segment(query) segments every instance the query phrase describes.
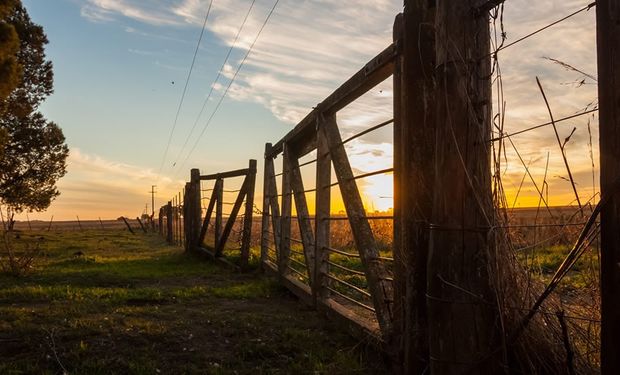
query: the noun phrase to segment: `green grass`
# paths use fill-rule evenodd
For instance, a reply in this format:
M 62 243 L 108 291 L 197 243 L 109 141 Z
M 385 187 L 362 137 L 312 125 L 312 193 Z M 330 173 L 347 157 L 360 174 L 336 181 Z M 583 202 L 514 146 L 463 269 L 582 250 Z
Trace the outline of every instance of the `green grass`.
M 565 259 L 572 247 L 566 245 L 554 245 L 550 246 L 537 248 L 533 251 L 525 251 L 518 253 L 518 259 L 523 262 L 533 275 L 545 282 L 549 281 Z M 598 284 L 599 262 L 597 253 L 592 249 L 588 249 L 577 261 L 563 280 L 560 285 L 560 291 L 565 294 L 568 293 L 574 293 L 582 289 L 591 289 L 594 284 Z
M 22 233 L 17 245 L 39 240 L 43 253 L 30 275 L 18 278 L 0 274 L 0 374 L 59 374 L 65 369 L 71 374 L 162 374 L 361 373 L 383 373 L 387 371 L 375 353 L 294 299 L 274 281 L 257 273 L 241 274 L 185 254 L 179 248 L 166 246 L 156 235 L 131 235 L 124 231 L 85 231 L 29 234 Z

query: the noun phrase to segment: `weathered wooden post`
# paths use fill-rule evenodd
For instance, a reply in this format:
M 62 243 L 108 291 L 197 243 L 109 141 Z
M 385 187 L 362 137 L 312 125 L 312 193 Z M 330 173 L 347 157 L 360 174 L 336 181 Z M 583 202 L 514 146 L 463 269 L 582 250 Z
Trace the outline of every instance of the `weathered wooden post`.
M 178 231 L 177 226 L 178 228 L 177 217 L 177 198 L 176 194 L 174 195 L 172 199 L 172 221 L 173 225 L 172 238 L 172 244 L 176 244 L 177 237 Z
M 264 160 L 263 191 L 263 200 L 261 224 L 261 265 L 268 260 L 269 242 L 270 230 L 269 232 L 270 200 L 270 186 L 272 177 L 270 174 L 269 166 L 272 166 L 273 161 L 270 155 L 271 153 L 272 143 L 266 143 L 265 148 Z M 275 233 L 275 228 L 273 232 Z
M 131 227 L 131 226 L 125 217 L 123 217 L 125 216 L 121 217 L 127 228 L 128 228 L 129 232 L 135 235 L 135 233 Z
M 189 217 L 187 221 L 189 227 L 185 229 L 190 235 L 188 238 L 189 245 L 188 246 L 191 251 L 196 250 L 200 245 L 199 240 L 202 221 L 202 209 L 201 190 L 200 169 L 191 169 L 190 192 L 186 201 L 186 205 L 189 205 L 188 212 Z
M 193 225 L 192 221 L 193 217 L 192 213 L 194 210 L 192 197 L 193 195 L 193 184 L 190 182 L 186 182 L 183 194 L 182 214 L 182 233 L 181 238 L 183 238 L 184 245 L 185 251 L 192 251 L 193 237 L 192 233 Z
M 249 258 L 253 219 L 255 182 L 257 170 L 257 161 L 252 159 L 249 162 L 249 171 L 246 177 L 247 184 L 244 184 L 245 192 L 241 192 L 240 194 L 245 193 L 245 208 L 243 225 L 242 240 L 240 265 L 242 269 L 247 268 Z
M 140 218 L 141 217 L 136 217 L 136 219 L 138 222 L 144 234 L 145 233 L 146 235 L 147 231 L 147 230 L 145 226 Z
M 177 227 L 178 245 L 182 247 L 184 238 L 183 237 L 183 225 L 182 218 L 183 214 L 182 210 L 183 206 L 183 200 L 184 190 L 183 192 L 179 192 L 177 196 L 177 207 L 176 211 L 177 219 Z
M 436 91 L 435 175 L 433 209 L 427 276 L 427 293 L 430 365 L 430 372 L 434 374 L 488 374 L 501 372 L 501 333 L 498 326 L 498 313 L 488 271 L 488 265 L 494 253 L 491 227 L 494 219 L 491 189 L 490 146 L 489 141 L 492 121 L 490 48 L 488 12 L 476 12 L 477 7 L 487 2 L 483 0 L 454 0 L 436 2 Z
M 173 242 L 173 210 L 172 201 L 168 201 L 168 203 L 166 207 L 166 220 L 167 218 L 166 227 L 166 241 L 170 244 L 174 243 Z
M 330 246 L 330 215 L 331 193 L 331 174 L 332 168 L 329 148 L 325 139 L 319 135 L 321 123 L 321 117 L 317 121 L 317 156 L 316 179 L 315 238 L 315 258 L 313 292 L 313 300 L 315 305 L 320 302 L 324 302 L 329 296 L 329 291 L 327 288 L 329 280 L 327 277 L 329 270 L 329 253 L 328 249 Z M 329 121 L 335 121 L 335 118 L 330 118 Z
M 292 198 L 290 155 L 289 145 L 284 142 L 283 149 L 282 176 L 282 202 L 280 222 L 280 250 L 278 262 L 278 266 L 279 274 L 283 276 L 289 274 L 291 235 Z
M 223 200 L 224 180 L 219 177 L 216 181 L 214 189 L 215 189 L 216 209 L 214 228 L 214 238 L 215 236 L 214 244 L 216 249 L 220 248 L 220 242 L 222 233 L 223 213 Z
M 605 375 L 620 374 L 620 357 L 618 353 L 620 346 L 620 197 L 619 193 L 620 173 L 620 0 L 598 0 L 596 4 L 598 71 L 600 146 L 600 174 L 601 200 L 609 199 L 601 210 L 601 330 L 601 373 Z
M 160 207 L 158 217 L 158 226 L 159 234 L 162 235 L 163 235 L 163 222 L 164 208 L 162 207 Z
M 426 0 L 404 0 L 404 14 L 397 16 L 394 27 L 394 42 L 400 44 L 401 54 L 396 60 L 394 72 L 394 217 L 394 247 L 395 269 L 394 281 L 395 295 L 394 312 L 395 326 L 392 341 L 396 362 L 403 365 L 398 371 L 407 374 L 422 374 L 428 366 L 428 336 L 426 294 L 427 274 L 426 270 L 429 245 L 429 220 L 432 214 L 433 201 L 435 125 L 434 118 L 434 70 L 435 53 L 434 42 L 435 2 Z

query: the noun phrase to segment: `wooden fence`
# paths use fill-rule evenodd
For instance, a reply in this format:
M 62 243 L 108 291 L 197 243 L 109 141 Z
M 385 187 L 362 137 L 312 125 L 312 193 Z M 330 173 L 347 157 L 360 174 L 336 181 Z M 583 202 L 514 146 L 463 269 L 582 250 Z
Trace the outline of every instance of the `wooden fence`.
M 437 2 L 405 0 L 404 13 L 395 17 L 394 42 L 324 100 L 278 143 L 266 145 L 261 226 L 261 267 L 279 278 L 288 289 L 314 307 L 346 322 L 355 333 L 376 338 L 390 352 L 397 371 L 404 373 L 494 373 L 504 367 L 499 338 L 510 339 L 499 327 L 499 309 L 484 301 L 493 300 L 487 266 L 493 247 L 494 224 L 491 192 L 490 137 L 491 116 L 490 63 L 493 54 L 489 47 L 488 12 L 502 0 Z M 612 61 L 619 60 L 617 38 L 619 0 L 603 0 L 596 5 L 600 32 L 599 43 L 601 134 L 608 134 L 601 146 L 604 161 L 601 166 L 603 202 L 610 202 L 603 209 L 602 306 L 602 369 L 605 374 L 620 373 L 616 350 L 620 336 L 619 328 L 618 207 L 616 193 L 618 140 L 617 81 Z M 219 257 L 245 199 L 246 205 L 239 265 L 246 266 L 251 230 L 256 163 L 252 160 L 248 169 L 205 176 L 194 170 L 184 192 L 160 209 L 159 228 L 168 241 Z M 394 117 L 343 140 L 339 127 L 337 113 L 391 76 L 394 84 Z M 355 175 L 344 146 L 357 138 L 387 126 L 393 126 L 394 156 L 393 167 Z M 364 207 L 358 180 L 381 174 L 394 174 L 394 215 L 371 215 Z M 222 229 L 223 179 L 234 176 L 246 176 L 230 216 Z M 335 221 L 349 225 L 355 244 L 345 249 L 332 247 L 330 232 Z M 393 240 L 391 248 L 379 245 L 372 224 L 379 220 L 393 220 Z M 201 180 L 215 180 L 206 210 L 202 210 Z M 347 215 L 332 214 L 333 188 L 339 189 Z M 213 248 L 204 247 L 214 210 Z M 316 186 L 309 189 L 303 167 L 311 167 Z
M 278 275 L 284 284 L 301 298 L 318 307 L 328 309 L 357 327 L 379 338 L 389 336 L 392 330 L 394 297 L 391 249 L 381 249 L 390 255 L 382 256 L 370 225 L 370 220 L 392 220 L 392 217 L 367 215 L 356 180 L 377 175 L 394 173 L 392 168 L 354 176 L 345 148 L 346 144 L 366 134 L 392 124 L 389 120 L 343 140 L 337 122 L 336 113 L 393 74 L 398 49 L 395 44 L 388 47 L 320 104 L 288 134 L 275 144 L 266 144 L 265 155 L 261 252 L 261 259 L 264 270 Z M 330 228 L 333 221 L 346 221 L 350 226 L 355 244 L 355 252 L 333 248 L 330 244 Z M 330 211 L 333 187 L 339 187 L 347 216 L 334 216 Z M 311 166 L 316 177 L 315 188 L 305 188 L 301 167 Z M 311 215 L 307 198 L 308 193 L 314 193 L 315 214 Z M 293 218 L 299 226 L 299 238 L 292 237 Z M 300 159 L 313 151 L 317 158 L 300 163 Z M 275 159 L 281 155 L 281 172 L 276 174 Z M 332 182 L 332 166 L 337 180 Z M 292 210 L 293 203 L 297 212 L 295 217 Z
M 256 173 L 256 160 L 250 160 L 248 168 L 206 175 L 201 175 L 199 169 L 191 169 L 190 182 L 187 182 L 183 193 L 178 195 L 159 211 L 159 230 L 167 239 L 169 243 L 185 247 L 186 250 L 202 253 L 214 259 L 223 259 L 225 249 L 230 254 L 238 251 L 238 262 L 237 266 L 243 269 L 247 268 L 250 254 L 250 245 L 254 206 L 254 196 Z M 243 219 L 238 230 L 240 248 L 230 248 L 227 244 L 239 218 Z M 236 190 L 225 189 L 225 180 L 238 177 L 244 177 L 241 187 Z M 225 193 L 237 195 L 233 202 L 225 202 L 224 197 Z M 210 189 L 203 189 L 202 184 L 206 181 L 212 181 L 216 184 Z M 224 214 L 224 204 L 232 206 L 231 213 Z M 204 202 L 209 202 L 206 208 Z

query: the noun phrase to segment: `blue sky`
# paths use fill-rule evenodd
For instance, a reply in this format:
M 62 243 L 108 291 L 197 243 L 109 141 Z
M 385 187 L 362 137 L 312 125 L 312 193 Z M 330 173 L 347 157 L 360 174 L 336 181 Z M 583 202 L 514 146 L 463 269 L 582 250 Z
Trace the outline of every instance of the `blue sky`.
M 188 159 L 180 152 L 251 2 L 247 0 L 213 0 L 213 6 L 172 142 L 160 174 L 160 166 L 209 0 L 23 0 L 33 20 L 43 26 L 50 40 L 46 54 L 54 62 L 55 92 L 42 107 L 42 111 L 63 128 L 71 150 L 68 175 L 58 183 L 62 195 L 47 212 L 30 217 L 83 218 L 136 216 L 150 200 L 147 191 L 153 183 L 159 186 L 157 207 L 181 187 L 191 166 L 209 173 L 243 167 L 251 157 L 261 161 L 265 143 L 277 141 L 326 96 L 391 42 L 393 18 L 402 8 L 402 0 L 380 0 L 369 2 L 353 0 L 282 0 L 202 139 L 196 138 L 272 6 L 273 0 L 257 0 L 245 27 L 202 118 L 197 123 L 198 131 L 189 137 L 189 148 L 196 142 L 196 151 Z M 508 129 L 518 129 L 547 120 L 546 110 L 539 97 L 534 77 L 541 76 L 559 116 L 574 113 L 595 97 L 595 84 L 577 88 L 566 84 L 579 77 L 541 58 L 547 56 L 560 59 L 595 75 L 593 10 L 500 54 L 504 74 Z M 586 4 L 578 0 L 537 2 L 526 0 L 513 0 L 506 3 L 505 24 L 509 41 Z M 391 118 L 392 87 L 387 81 L 338 115 L 345 134 Z M 391 137 L 388 130 L 351 145 L 350 154 L 354 169 L 368 172 L 391 164 Z M 536 174 L 541 175 L 548 149 L 561 176 L 552 132 L 524 135 L 517 140 Z M 579 130 L 568 150 L 585 187 L 592 175 L 585 133 Z M 524 169 L 511 162 L 505 172 L 507 185 L 519 183 Z M 385 195 L 386 180 L 377 180 L 362 187 L 369 195 Z M 553 180 L 562 205 L 569 197 L 561 178 Z

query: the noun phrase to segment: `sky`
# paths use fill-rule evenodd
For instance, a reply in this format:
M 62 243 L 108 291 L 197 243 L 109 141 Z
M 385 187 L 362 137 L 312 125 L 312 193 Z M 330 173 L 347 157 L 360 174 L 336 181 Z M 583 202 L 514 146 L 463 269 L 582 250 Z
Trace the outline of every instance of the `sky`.
M 280 0 L 248 57 L 243 59 L 276 0 L 214 0 L 186 90 L 185 85 L 210 0 L 22 0 L 34 22 L 42 25 L 50 41 L 45 52 L 54 65 L 55 91 L 40 108 L 43 113 L 63 128 L 69 147 L 68 174 L 57 183 L 61 194 L 46 212 L 28 214 L 30 219 L 55 220 L 135 217 L 151 206 L 150 187 L 157 184 L 156 208 L 160 207 L 182 188 L 191 168 L 198 168 L 204 174 L 246 167 L 249 158 L 259 160 L 256 202 L 261 202 L 264 143 L 275 143 L 336 88 L 391 43 L 393 19 L 402 9 L 402 0 L 379 0 L 364 2 L 356 0 Z M 589 79 L 581 86 L 582 75 L 544 58 L 558 59 L 596 77 L 594 10 L 589 10 L 499 53 L 505 105 L 505 128 L 508 133 L 550 120 L 535 79 L 540 77 L 556 118 L 574 114 L 596 99 L 596 81 Z M 536 184 L 542 186 L 546 171 L 550 205 L 570 204 L 574 199 L 552 127 L 547 127 L 511 138 L 533 177 L 522 182 L 525 170 L 512 146 L 507 147 L 502 175 L 509 201 L 517 206 L 537 205 Z M 597 117 L 582 117 L 557 125 L 562 140 L 569 135 L 573 127 L 577 129 L 565 148 L 584 202 L 596 192 L 598 153 Z M 507 0 L 503 20 L 508 43 L 588 4 L 577 0 L 535 2 L 531 0 Z M 344 137 L 392 117 L 392 87 L 389 79 L 337 114 Z M 391 167 L 392 152 L 391 126 L 350 144 L 348 151 L 355 174 Z M 392 205 L 391 176 L 379 176 L 360 183 L 368 210 L 388 210 Z M 248 11 L 249 15 L 236 43 L 234 39 Z M 590 134 L 594 141 L 592 158 L 589 145 Z M 225 57 L 234 42 L 234 47 L 226 64 Z

